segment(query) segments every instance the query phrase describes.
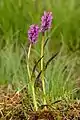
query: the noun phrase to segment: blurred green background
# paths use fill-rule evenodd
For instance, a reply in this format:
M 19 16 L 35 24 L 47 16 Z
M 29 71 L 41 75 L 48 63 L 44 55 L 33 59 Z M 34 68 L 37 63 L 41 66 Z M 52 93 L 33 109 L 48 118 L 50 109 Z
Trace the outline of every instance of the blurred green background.
M 58 48 L 60 44 L 61 40 L 67 44 L 70 49 L 74 51 L 75 50 L 80 48 L 80 0 L 43 0 L 6 0 L 0 0 L 0 47 L 4 46 L 6 44 L 12 43 L 17 41 L 19 43 L 25 43 L 27 40 L 27 31 L 30 25 L 34 23 L 35 24 L 40 24 L 40 20 L 44 10 L 48 11 L 52 11 L 54 17 L 52 27 L 52 33 L 51 35 L 52 39 L 50 43 L 50 48 L 54 48 L 54 50 Z
M 52 28 L 50 32 L 47 34 L 51 37 L 46 48 L 46 52 L 48 56 L 53 53 L 59 52 L 62 46 L 64 45 L 65 47 L 59 59 L 57 58 L 58 64 L 56 61 L 53 65 L 53 69 L 51 65 L 47 72 L 47 78 L 50 79 L 48 86 L 47 85 L 49 91 L 47 91 L 50 96 L 50 91 L 56 91 L 52 93 L 51 92 L 51 97 L 54 93 L 56 98 L 57 93 L 59 93 L 59 96 L 63 94 L 63 90 L 62 85 L 63 87 L 63 81 L 65 81 L 65 78 L 69 80 L 77 79 L 79 77 L 79 73 L 80 69 L 79 70 L 80 60 L 79 55 L 80 47 L 80 0 L 0 0 L 0 82 L 1 84 L 6 83 L 14 83 L 16 87 L 20 87 L 24 86 L 27 82 L 27 75 L 26 64 L 25 55 L 27 55 L 26 50 L 26 44 L 28 44 L 27 31 L 28 30 L 30 25 L 33 24 L 40 24 L 41 17 L 44 11 L 52 11 L 53 15 L 53 19 Z M 36 59 L 36 55 L 39 59 L 40 53 L 41 35 L 39 37 L 39 42 L 38 42 L 31 51 L 35 53 L 34 57 L 32 53 L 31 65 L 33 65 L 34 59 Z M 67 60 L 68 62 L 69 60 L 69 64 L 67 64 L 67 70 L 68 70 L 66 75 L 63 75 L 63 71 L 66 65 Z M 69 82 L 69 91 L 72 87 L 72 80 L 71 83 Z M 68 55 L 65 59 L 65 55 L 63 58 L 63 53 L 69 54 Z M 59 89 L 57 89 L 61 84 L 61 94 Z M 76 66 L 76 70 L 75 67 L 71 67 L 75 69 L 74 70 L 69 66 Z M 58 66 L 59 67 L 59 71 L 57 71 Z M 78 73 L 75 76 L 74 73 Z M 64 62 L 64 67 L 62 67 Z M 52 89 L 51 86 L 51 82 L 52 84 Z M 53 81 L 53 82 L 50 81 L 54 80 Z M 61 83 L 58 82 L 61 81 Z M 69 93 L 69 92 L 70 91 L 66 92 Z M 68 51 L 67 53 L 65 52 Z M 52 73 L 52 78 L 51 76 Z

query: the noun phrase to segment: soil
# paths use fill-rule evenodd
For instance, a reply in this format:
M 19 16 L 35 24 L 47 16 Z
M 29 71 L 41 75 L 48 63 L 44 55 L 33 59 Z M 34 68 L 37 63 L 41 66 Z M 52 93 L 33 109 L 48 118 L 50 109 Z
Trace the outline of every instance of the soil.
M 45 110 L 40 111 L 30 114 L 29 120 L 80 120 L 80 103 L 74 102 L 76 103 L 71 103 L 67 105 L 69 106 L 64 107 L 65 105 L 63 107 L 63 103 L 58 103 L 55 105 L 53 105 L 57 107 L 53 110 L 52 111 L 48 110 L 47 111 Z
M 47 105 L 46 109 L 43 108 L 45 107 L 38 109 L 40 110 L 36 112 L 31 110 L 30 112 L 23 108 L 26 108 L 25 103 L 24 105 L 23 98 L 24 98 L 23 93 L 19 93 L 14 91 L 7 91 L 7 88 L 5 87 L 0 87 L 0 120 L 80 120 L 80 100 L 69 101 L 69 102 L 64 101 L 60 101 L 56 102 L 51 105 Z

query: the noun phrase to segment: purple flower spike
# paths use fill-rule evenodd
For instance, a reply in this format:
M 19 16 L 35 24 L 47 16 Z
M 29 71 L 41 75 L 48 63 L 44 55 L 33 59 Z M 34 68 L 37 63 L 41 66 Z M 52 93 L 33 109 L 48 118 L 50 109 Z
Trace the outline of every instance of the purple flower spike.
M 31 25 L 28 31 L 28 39 L 29 39 L 31 44 L 32 44 L 36 43 L 39 33 L 39 29 L 38 25 Z
M 51 28 L 52 18 L 53 20 L 52 12 L 46 12 L 45 10 L 44 14 L 41 19 L 41 32 L 43 32 L 43 33 L 47 30 Z

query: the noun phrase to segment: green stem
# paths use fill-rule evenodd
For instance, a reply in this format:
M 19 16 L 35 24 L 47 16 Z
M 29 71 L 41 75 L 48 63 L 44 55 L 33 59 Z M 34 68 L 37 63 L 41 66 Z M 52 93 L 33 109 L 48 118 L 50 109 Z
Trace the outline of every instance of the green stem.
M 36 98 L 35 94 L 34 83 L 31 79 L 31 76 L 29 66 L 29 60 L 31 48 L 31 44 L 30 44 L 28 52 L 28 56 L 27 63 L 27 68 L 28 72 L 29 80 L 31 84 L 33 97 L 33 102 L 35 110 L 37 111 L 38 107 L 37 106 Z
M 29 66 L 29 60 L 31 48 L 31 44 L 30 44 L 28 52 L 27 63 L 27 68 L 29 79 L 30 81 L 31 78 Z
M 33 98 L 34 105 L 36 112 L 38 110 L 36 98 L 35 93 L 34 84 L 33 82 L 32 86 Z
M 44 58 L 42 58 L 41 61 L 41 68 L 42 74 L 41 75 L 42 85 L 44 97 L 44 106 L 46 103 L 46 99 L 45 98 L 46 94 L 45 90 L 45 86 L 44 73 Z M 41 58 L 44 54 L 44 33 L 42 37 L 41 50 Z

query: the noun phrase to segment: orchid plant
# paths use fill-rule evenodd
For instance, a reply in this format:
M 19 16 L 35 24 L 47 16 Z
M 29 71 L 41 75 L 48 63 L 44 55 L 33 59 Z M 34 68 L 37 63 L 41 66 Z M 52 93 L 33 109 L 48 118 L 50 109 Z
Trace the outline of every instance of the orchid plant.
M 30 43 L 28 52 L 27 63 L 27 68 L 29 80 L 31 84 L 32 91 L 33 97 L 33 101 L 35 110 L 37 111 L 38 107 L 37 106 L 36 95 L 35 94 L 34 81 L 33 81 L 31 76 L 31 72 L 29 68 L 29 60 L 30 56 L 31 46 L 35 44 L 36 43 L 38 39 L 39 33 L 42 33 L 41 50 L 41 61 L 40 59 L 41 63 L 41 74 L 42 88 L 44 97 L 43 98 L 43 104 L 46 105 L 47 104 L 46 101 L 46 97 L 45 84 L 44 69 L 44 56 L 43 58 L 44 54 L 44 48 L 45 36 L 45 32 L 51 28 L 52 20 L 53 19 L 52 12 L 47 12 L 45 11 L 43 16 L 41 18 L 41 24 L 40 28 L 39 26 L 34 24 L 30 26 L 29 30 L 28 31 L 28 38 Z

